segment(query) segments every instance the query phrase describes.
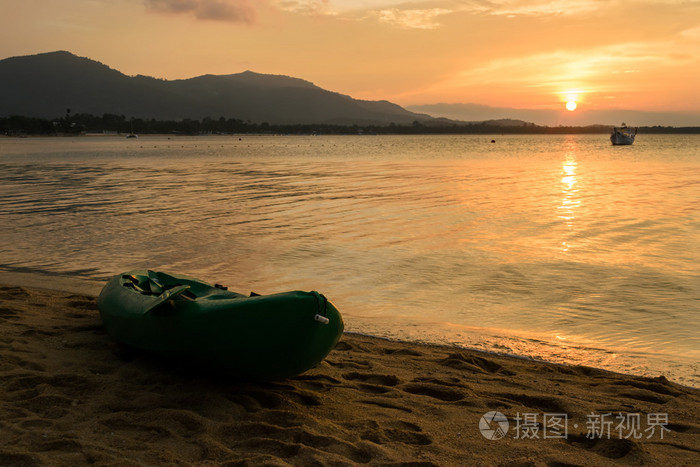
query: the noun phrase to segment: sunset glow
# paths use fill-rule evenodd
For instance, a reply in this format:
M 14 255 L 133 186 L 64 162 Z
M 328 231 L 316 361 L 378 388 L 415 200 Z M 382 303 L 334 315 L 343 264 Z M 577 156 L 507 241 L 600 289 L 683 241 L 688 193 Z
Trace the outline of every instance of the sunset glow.
M 577 102 L 579 112 L 566 112 L 571 123 L 586 123 L 582 119 L 602 114 L 613 123 L 631 112 L 652 112 L 660 125 L 700 123 L 700 89 L 696 84 L 700 69 L 700 3 L 669 0 L 599 2 L 595 0 L 498 0 L 491 2 L 467 2 L 379 0 L 268 0 L 256 2 L 245 0 L 79 0 L 60 2 L 0 0 L 4 13 L 0 21 L 0 58 L 61 50 L 97 60 L 130 76 L 139 74 L 167 79 L 181 79 L 207 74 L 230 74 L 250 70 L 262 73 L 287 75 L 310 81 L 322 88 L 361 99 L 386 100 L 408 107 L 426 104 L 474 104 L 544 113 L 562 111 L 562 103 Z M 580 91 L 578 98 L 565 95 L 572 90 Z M 672 120 L 658 120 L 662 113 Z
M 572 101 L 570 101 L 566 103 L 566 106 L 567 110 L 572 111 L 574 111 L 577 107 L 577 106 L 576 102 Z

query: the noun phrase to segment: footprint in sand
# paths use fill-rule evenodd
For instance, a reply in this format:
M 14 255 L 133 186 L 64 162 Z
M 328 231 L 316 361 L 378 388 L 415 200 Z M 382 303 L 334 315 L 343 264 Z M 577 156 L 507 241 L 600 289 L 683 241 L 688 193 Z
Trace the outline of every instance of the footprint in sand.
M 62 417 L 68 413 L 69 409 L 72 405 L 74 399 L 56 395 L 39 395 L 39 396 L 21 402 L 17 405 L 24 408 L 43 418 L 52 419 L 57 419 Z
M 38 452 L 58 451 L 62 453 L 77 452 L 81 452 L 83 449 L 83 445 L 78 441 L 73 439 L 59 438 L 47 439 L 36 445 L 34 449 Z
M 321 405 L 321 400 L 315 394 L 291 387 L 291 389 L 286 389 L 282 388 L 278 391 L 271 389 L 245 389 L 235 394 L 226 395 L 227 399 L 232 402 L 243 407 L 248 412 L 257 412 L 267 410 L 279 410 L 287 408 L 294 405 L 300 405 L 309 407 Z
M 685 393 L 672 387 L 670 382 L 663 377 L 655 378 L 655 381 L 638 381 L 634 380 L 630 381 L 625 381 L 624 384 L 638 388 L 658 393 L 658 394 L 669 395 L 675 397 L 677 397 Z
M 20 317 L 17 311 L 11 308 L 5 307 L 0 306 L 0 319 L 7 320 L 16 320 L 20 318 Z
M 619 396 L 639 401 L 648 402 L 655 404 L 665 404 L 672 399 L 669 397 L 661 397 L 656 393 L 649 391 L 641 389 L 629 391 L 623 391 L 619 393 Z
M 104 419 L 100 423 L 111 430 L 118 431 L 133 432 L 137 432 L 142 440 L 147 441 L 155 441 L 163 439 L 172 438 L 173 434 L 170 430 L 162 426 L 163 424 L 142 422 L 138 416 L 132 415 L 115 414 Z
M 399 378 L 393 375 L 386 375 L 382 374 L 368 373 L 351 372 L 342 375 L 344 379 L 351 381 L 359 381 L 372 384 L 386 386 L 396 386 L 399 382 Z
M 338 342 L 334 348 L 334 350 L 343 351 L 347 351 L 354 350 L 354 346 L 342 340 Z
M 47 369 L 42 365 L 33 361 L 22 358 L 16 355 L 4 355 L 0 363 L 4 363 L 12 367 L 19 367 L 25 370 L 44 372 Z M 17 351 L 13 349 L 15 352 Z
M 62 335 L 63 333 L 59 331 L 54 331 L 38 329 L 28 329 L 20 333 L 20 336 L 25 337 L 40 337 L 38 338 L 47 337 L 52 337 Z
M 406 444 L 417 445 L 427 445 L 432 443 L 432 439 L 429 435 L 422 433 L 422 429 L 417 425 L 406 421 L 396 420 L 398 421 L 390 422 L 384 430 L 384 433 L 389 440 Z
M 450 402 L 460 401 L 465 398 L 465 393 L 457 388 L 452 388 L 431 382 L 417 382 L 404 385 L 401 389 L 408 393 L 430 397 L 441 401 Z
M 573 413 L 572 408 L 565 404 L 562 399 L 551 396 L 539 396 L 523 394 L 506 393 L 490 394 L 496 397 L 499 402 L 503 400 L 520 404 L 526 407 L 547 413 Z
M 365 383 L 358 383 L 356 387 L 361 391 L 370 394 L 385 394 L 393 390 L 392 388 L 384 386 Z
M 402 349 L 404 348 L 396 349 L 386 348 L 382 350 L 385 355 L 404 356 L 414 356 L 419 357 L 423 355 L 421 353 L 411 349 Z
M 700 434 L 700 425 L 684 424 L 674 424 L 672 423 L 665 426 L 670 430 L 681 433 L 696 434 L 694 435 Z
M 383 408 L 398 410 L 407 413 L 411 413 L 414 411 L 410 408 L 398 404 L 394 404 L 383 400 L 360 400 L 360 402 L 364 404 L 377 406 Z
M 395 375 L 390 375 L 367 373 L 351 372 L 343 375 L 343 378 L 348 381 L 356 382 L 356 388 L 366 393 L 375 394 L 384 394 L 393 390 L 393 387 L 399 383 L 399 379 Z
M 278 409 L 282 407 L 284 403 L 284 399 L 278 395 L 273 393 L 261 391 L 246 391 L 241 393 L 231 394 L 226 396 L 228 400 L 243 407 L 248 412 L 257 412 L 266 409 Z
M 0 286 L 0 299 L 12 299 L 29 297 L 30 296 L 29 292 L 25 289 L 21 287 L 12 287 Z
M 299 456 L 302 451 L 308 451 L 310 447 L 314 452 L 326 451 L 347 459 L 342 465 L 348 464 L 347 460 L 353 464 L 370 462 L 372 455 L 366 448 L 323 433 L 318 433 L 300 423 L 287 427 L 282 427 L 264 422 L 254 422 L 250 423 L 225 425 L 218 430 L 217 438 L 223 440 L 231 448 L 239 451 L 243 450 L 260 455 L 267 455 L 273 458 L 290 458 Z M 267 462 L 261 461 L 253 464 L 267 465 L 271 462 L 269 458 Z
M 87 298 L 87 297 L 83 300 L 73 300 L 68 303 L 68 306 L 75 309 L 95 311 L 98 311 L 98 308 L 95 299 Z
M 618 438 L 588 438 L 584 435 L 570 435 L 568 437 L 567 442 L 574 446 L 597 454 L 603 457 L 610 459 L 620 460 L 624 459 L 625 463 L 644 464 L 651 460 L 647 454 L 636 441 L 630 439 Z
M 8 392 L 12 392 L 36 388 L 40 384 L 44 383 L 46 379 L 45 377 L 41 376 L 26 374 L 20 375 L 9 375 L 4 378 L 4 391 Z
M 8 452 L 0 452 L 0 465 L 17 465 L 22 466 L 26 465 L 29 466 L 34 465 L 38 465 L 34 454 L 29 454 L 18 453 Z
M 106 335 L 107 334 L 105 329 L 101 323 L 92 323 L 94 324 L 71 325 L 65 326 L 61 326 L 60 328 L 68 331 L 77 332 L 91 332 L 95 334 L 102 334 Z
M 489 359 L 477 356 L 467 355 L 460 353 L 451 353 L 445 358 L 437 361 L 440 365 L 456 369 L 462 371 L 467 371 L 473 373 L 489 373 L 494 374 L 496 373 L 511 376 L 515 375 L 515 373 L 506 369 L 499 364 Z
M 342 384 L 340 380 L 334 378 L 327 375 L 311 375 L 304 374 L 291 378 L 298 384 L 306 389 L 312 390 L 318 392 L 326 392 Z
M 431 437 L 423 432 L 421 427 L 410 422 L 399 420 L 390 421 L 386 423 L 380 424 L 373 420 L 357 420 L 342 424 L 353 433 L 358 433 L 361 439 L 377 444 L 384 444 L 396 442 L 413 445 L 427 445 L 433 442 Z
M 33 419 L 24 420 L 16 424 L 20 427 L 29 431 L 35 431 L 39 429 L 43 429 L 45 430 L 49 429 L 53 427 L 55 422 L 43 419 L 37 418 L 31 418 Z
M 326 362 L 331 366 L 343 369 L 362 369 L 367 370 L 372 368 L 372 364 L 368 361 L 362 360 L 348 360 L 336 361 L 332 359 L 327 359 Z

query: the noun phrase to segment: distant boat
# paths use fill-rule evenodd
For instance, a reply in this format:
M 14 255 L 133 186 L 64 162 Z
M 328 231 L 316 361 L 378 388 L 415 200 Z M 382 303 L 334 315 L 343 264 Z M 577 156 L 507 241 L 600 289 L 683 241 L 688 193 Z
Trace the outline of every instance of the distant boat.
M 613 145 L 629 145 L 633 144 L 635 137 L 637 133 L 637 128 L 632 128 L 628 127 L 624 122 L 621 127 L 614 127 L 611 135 L 610 139 Z
M 138 138 L 138 135 L 134 133 L 133 126 L 133 118 L 132 118 L 131 122 L 131 126 L 130 133 L 125 137 L 128 139 Z

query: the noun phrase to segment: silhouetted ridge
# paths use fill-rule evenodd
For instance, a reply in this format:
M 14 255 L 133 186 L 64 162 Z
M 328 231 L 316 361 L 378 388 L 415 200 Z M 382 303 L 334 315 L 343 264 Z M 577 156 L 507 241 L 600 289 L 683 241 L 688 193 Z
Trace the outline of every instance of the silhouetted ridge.
M 267 75 L 249 71 L 227 75 L 203 75 L 189 79 L 168 81 L 140 75 L 130 77 L 99 62 L 63 51 L 27 56 L 10 58 L 0 61 L 0 116 L 21 115 L 30 117 L 53 118 L 64 115 L 68 108 L 73 112 L 100 115 L 108 113 L 146 119 L 176 120 L 226 117 L 246 121 L 285 124 L 327 123 L 342 124 L 406 124 L 416 121 L 427 122 L 435 120 L 426 115 L 410 112 L 397 105 L 384 101 L 363 101 L 323 89 L 306 80 L 280 75 Z

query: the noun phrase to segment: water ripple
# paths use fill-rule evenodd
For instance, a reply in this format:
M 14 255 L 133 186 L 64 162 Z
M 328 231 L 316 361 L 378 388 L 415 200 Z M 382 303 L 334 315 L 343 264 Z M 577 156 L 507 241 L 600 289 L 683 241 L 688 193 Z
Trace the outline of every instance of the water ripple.
M 511 349 L 534 354 L 566 355 L 574 345 L 588 360 L 620 369 L 643 353 L 650 369 L 663 369 L 662 358 L 679 354 L 700 360 L 700 278 L 698 273 L 700 229 L 697 202 L 700 198 L 699 141 L 690 137 L 685 143 L 644 135 L 629 152 L 621 152 L 593 137 L 501 137 L 497 146 L 480 137 L 337 137 L 145 138 L 136 145 L 113 139 L 3 141 L 0 145 L 0 271 L 72 276 L 97 281 L 117 272 L 143 266 L 184 272 L 239 289 L 264 293 L 294 288 L 323 290 L 346 312 L 350 329 L 395 337 Z M 604 352 L 629 355 L 612 361 Z

